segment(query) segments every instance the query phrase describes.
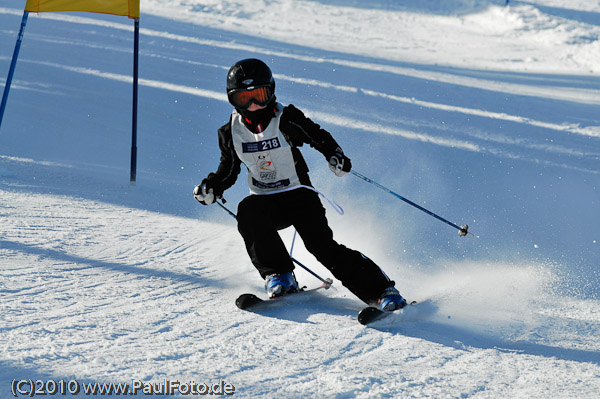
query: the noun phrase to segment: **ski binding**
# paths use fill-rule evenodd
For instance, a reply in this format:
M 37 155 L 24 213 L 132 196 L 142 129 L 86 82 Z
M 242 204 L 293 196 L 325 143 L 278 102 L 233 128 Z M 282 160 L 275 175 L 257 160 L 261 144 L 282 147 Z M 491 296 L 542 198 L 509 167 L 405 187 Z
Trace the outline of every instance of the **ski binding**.
M 273 303 L 280 299 L 290 296 L 295 296 L 296 294 L 300 294 L 314 291 L 322 289 L 329 289 L 333 283 L 333 279 L 327 278 L 323 283 L 323 284 L 317 287 L 309 289 L 303 288 L 297 292 L 283 295 L 268 299 L 263 299 L 254 294 L 250 293 L 246 293 L 242 294 L 236 299 L 235 303 L 238 308 L 244 310 L 251 310 L 268 304 Z

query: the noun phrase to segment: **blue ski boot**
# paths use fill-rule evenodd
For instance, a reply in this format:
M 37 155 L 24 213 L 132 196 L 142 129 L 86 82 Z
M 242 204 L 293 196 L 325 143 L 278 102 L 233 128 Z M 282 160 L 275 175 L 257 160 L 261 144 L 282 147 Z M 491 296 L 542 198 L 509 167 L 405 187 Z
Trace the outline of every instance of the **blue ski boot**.
M 294 275 L 291 271 L 286 273 L 269 275 L 266 277 L 265 286 L 267 293 L 268 297 L 272 298 L 299 291 L 299 287 Z
M 378 305 L 380 310 L 385 312 L 389 312 L 401 309 L 407 305 L 407 301 L 401 296 L 399 292 L 396 288 L 392 286 L 387 288 L 382 294 L 378 301 Z

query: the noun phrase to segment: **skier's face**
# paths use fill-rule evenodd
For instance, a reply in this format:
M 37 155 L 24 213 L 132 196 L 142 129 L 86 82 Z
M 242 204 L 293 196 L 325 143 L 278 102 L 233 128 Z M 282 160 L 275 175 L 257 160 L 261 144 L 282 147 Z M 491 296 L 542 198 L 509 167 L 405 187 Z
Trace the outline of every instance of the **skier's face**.
M 267 106 L 261 106 L 253 102 L 252 102 L 248 108 L 246 109 L 251 112 L 253 112 L 262 109 L 263 109 Z

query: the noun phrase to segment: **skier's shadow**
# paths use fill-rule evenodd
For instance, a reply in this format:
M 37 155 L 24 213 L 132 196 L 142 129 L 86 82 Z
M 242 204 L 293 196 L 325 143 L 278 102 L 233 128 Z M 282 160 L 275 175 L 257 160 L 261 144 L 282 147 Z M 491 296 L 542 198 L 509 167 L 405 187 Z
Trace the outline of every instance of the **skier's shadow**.
M 34 245 L 12 241 L 0 240 L 0 249 L 5 249 L 45 258 L 49 258 L 70 264 L 76 269 L 91 268 L 99 268 L 137 275 L 149 278 L 166 278 L 178 281 L 184 281 L 192 283 L 200 287 L 218 285 L 219 281 L 204 276 L 194 275 L 168 270 L 141 266 L 145 263 L 131 264 L 127 264 L 94 259 L 67 253 L 56 249 L 39 247 Z
M 262 305 L 256 307 L 249 311 L 260 315 L 266 317 L 282 320 L 286 320 L 301 323 L 318 324 L 319 322 L 309 320 L 319 314 L 326 314 L 332 316 L 351 316 L 356 317 L 362 305 L 356 300 L 348 298 L 340 298 L 332 297 L 321 291 L 315 292 L 308 292 L 297 296 L 291 295 L 289 297 L 267 301 Z

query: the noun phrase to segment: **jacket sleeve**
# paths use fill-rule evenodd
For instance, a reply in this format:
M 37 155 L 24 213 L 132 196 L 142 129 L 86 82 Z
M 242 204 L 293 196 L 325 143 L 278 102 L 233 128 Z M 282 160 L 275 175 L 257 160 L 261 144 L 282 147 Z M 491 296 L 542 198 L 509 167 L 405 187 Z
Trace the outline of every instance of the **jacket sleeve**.
M 218 129 L 219 146 L 221 153 L 220 161 L 216 173 L 210 173 L 207 178 L 210 182 L 215 191 L 216 196 L 220 196 L 235 183 L 241 170 L 241 162 L 235 151 L 232 138 L 230 121 Z
M 283 113 L 281 118 L 280 129 L 295 146 L 299 147 L 306 143 L 323 154 L 327 160 L 337 153 L 343 153 L 340 147 L 330 133 L 308 118 L 297 108 L 291 104 L 284 108 Z

